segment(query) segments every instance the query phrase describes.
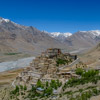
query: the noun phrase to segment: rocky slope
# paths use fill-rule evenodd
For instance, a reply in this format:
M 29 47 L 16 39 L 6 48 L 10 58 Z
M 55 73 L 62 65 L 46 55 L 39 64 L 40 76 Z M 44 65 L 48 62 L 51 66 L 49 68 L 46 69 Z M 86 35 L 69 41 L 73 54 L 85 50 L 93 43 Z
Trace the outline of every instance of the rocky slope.
M 99 56 L 100 52 L 100 43 L 93 48 L 81 56 L 81 60 L 85 63 L 92 67 L 99 67 L 100 65 L 100 54 Z
M 46 34 L 43 33 L 45 32 L 42 32 L 35 28 L 31 26 L 29 27 L 23 26 L 15 23 L 7 19 L 1 18 L 0 19 L 0 52 L 21 52 L 28 53 L 36 55 L 37 54 L 35 53 L 40 54 L 38 53 L 47 48 L 55 47 L 59 47 L 64 48 L 66 47 L 62 45 L 63 44 L 58 41 L 52 38 Z
M 97 44 L 100 40 L 100 31 L 98 30 L 94 30 L 96 31 L 81 31 L 77 32 L 71 36 L 66 39 L 65 42 L 68 43 L 70 44 L 68 45 L 74 46 L 76 48 L 86 48 L 91 47 Z
M 82 49 L 82 50 L 93 47 L 95 45 L 100 41 L 100 32 L 99 30 L 91 31 L 80 31 L 73 34 L 69 33 L 64 33 L 56 32 L 50 33 L 42 31 L 40 31 L 37 29 L 31 26 L 27 27 L 28 26 L 23 26 L 15 23 L 7 19 L 1 18 L 0 19 L 0 53 L 11 52 L 21 52 L 30 54 L 34 54 L 35 55 L 40 54 L 40 52 L 46 50 L 44 49 L 56 47 L 69 51 L 67 50 L 77 50 Z

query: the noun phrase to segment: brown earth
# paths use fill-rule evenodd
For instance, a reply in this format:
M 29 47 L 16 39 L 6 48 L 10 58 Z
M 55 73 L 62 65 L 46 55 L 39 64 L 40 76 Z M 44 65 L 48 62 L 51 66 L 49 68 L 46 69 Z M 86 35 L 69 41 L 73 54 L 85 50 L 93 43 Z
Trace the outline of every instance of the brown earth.
M 16 77 L 17 75 L 18 77 L 18 74 L 22 71 L 24 70 L 22 69 L 16 69 L 18 70 L 14 70 L 3 72 L 0 73 L 0 89 L 4 87 L 9 86 Z
M 86 53 L 81 55 L 80 57 L 81 61 L 88 65 L 92 67 L 99 66 L 100 66 L 100 43 L 92 49 L 90 50 Z

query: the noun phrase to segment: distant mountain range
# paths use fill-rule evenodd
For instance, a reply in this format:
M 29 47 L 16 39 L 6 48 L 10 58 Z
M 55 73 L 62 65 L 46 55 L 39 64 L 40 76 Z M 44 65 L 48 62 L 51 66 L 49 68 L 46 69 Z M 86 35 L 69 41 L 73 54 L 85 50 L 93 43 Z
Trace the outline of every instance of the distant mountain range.
M 67 38 L 64 42 L 69 43 L 69 45 L 73 46 L 73 47 L 78 49 L 81 48 L 86 48 L 94 46 L 98 43 L 100 42 L 100 30 L 95 30 L 93 31 L 79 31 L 75 33 L 71 36 Z
M 17 24 L 7 19 L 1 18 L 0 19 L 0 52 L 4 53 L 7 52 L 21 52 L 28 53 L 36 55 L 48 48 L 59 47 L 63 49 L 63 48 L 67 48 L 63 46 L 61 42 L 58 41 L 41 31 L 40 31 L 37 29 L 31 26 L 29 26 L 29 27 Z
M 75 48 L 73 49 L 87 48 L 91 47 L 95 45 L 99 42 L 100 42 L 100 30 L 93 30 L 91 31 L 79 31 L 73 34 L 71 33 L 62 33 L 58 32 L 48 33 L 49 35 L 50 36 L 56 39 L 56 40 L 60 40 L 59 41 L 64 43 L 71 47 Z
M 59 42 L 64 42 L 66 39 L 67 38 L 73 34 L 68 32 L 67 33 L 55 32 L 49 33 L 45 31 L 43 31 L 53 38 L 56 38 L 54 39 L 61 41 Z
M 0 52 L 21 52 L 28 53 L 36 55 L 48 48 L 50 48 L 57 47 L 62 49 L 66 51 L 74 50 L 85 49 L 92 47 L 98 43 L 99 41 L 100 43 L 100 30 L 88 31 L 79 31 L 73 34 L 68 32 L 64 33 L 56 32 L 49 33 L 44 31 L 40 31 L 32 26 L 25 26 L 17 24 L 13 22 L 8 19 L 0 18 Z

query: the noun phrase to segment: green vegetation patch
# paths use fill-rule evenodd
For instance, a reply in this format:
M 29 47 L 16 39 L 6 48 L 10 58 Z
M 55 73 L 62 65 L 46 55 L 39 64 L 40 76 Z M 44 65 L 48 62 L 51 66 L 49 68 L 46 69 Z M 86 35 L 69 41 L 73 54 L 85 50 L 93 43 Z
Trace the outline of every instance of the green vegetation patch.
M 10 95 L 11 93 L 11 100 L 14 100 L 12 99 L 17 98 L 21 96 L 22 97 L 23 95 L 23 98 L 31 100 L 34 100 L 38 98 L 40 100 L 40 98 L 47 97 L 54 95 L 53 92 L 53 90 L 56 90 L 63 85 L 62 84 L 62 83 L 58 81 L 60 80 L 51 80 L 51 82 L 47 82 L 43 83 L 39 80 L 38 80 L 36 85 L 34 87 L 32 84 L 32 88 L 29 90 L 28 91 L 27 86 L 21 86 L 23 85 L 17 86 L 16 87 L 13 91 L 11 91 Z
M 5 53 L 5 55 L 15 55 L 20 54 L 22 53 Z
M 99 71 L 95 70 L 90 70 L 86 71 L 78 68 L 76 71 L 76 74 L 80 75 L 80 78 L 74 78 L 68 79 L 70 80 L 66 83 L 65 84 L 63 87 L 63 90 L 67 88 L 67 87 L 71 87 L 82 84 L 83 86 L 83 84 L 91 82 L 96 84 L 98 81 L 99 79 L 100 81 L 100 78 Z
M 86 71 L 82 69 L 78 69 L 80 68 L 76 69 L 76 74 L 81 76 L 79 77 L 81 78 L 72 78 L 67 81 L 69 82 L 66 82 L 63 86 L 62 83 L 58 80 L 51 80 L 51 82 L 45 82 L 45 83 L 40 80 L 38 80 L 36 86 L 32 85 L 32 88 L 30 90 L 26 88 L 28 87 L 26 86 L 16 86 L 16 88 L 12 91 L 11 92 L 11 96 L 10 94 L 11 100 L 13 100 L 15 98 L 23 97 L 24 99 L 35 100 L 41 100 L 45 98 L 46 100 L 46 98 L 50 98 L 58 96 L 60 97 L 65 96 L 69 99 L 67 100 L 88 100 L 93 96 L 95 96 L 100 95 L 100 88 L 99 88 L 96 86 L 89 86 L 85 88 L 83 88 L 73 91 L 74 90 L 64 91 L 68 89 L 67 88 L 71 87 L 75 87 L 76 85 L 85 84 L 92 82 L 92 83 L 96 84 L 100 78 L 99 71 L 94 70 L 90 70 Z M 61 87 L 63 91 L 59 94 L 54 93 L 54 90 L 56 90 L 60 88 Z
M 70 61 L 71 63 L 71 60 L 69 61 L 70 60 L 60 59 L 61 58 L 57 59 L 56 64 L 57 62 L 57 66 L 64 64 L 64 65 L 67 64 L 67 66 Z
M 71 100 L 88 100 L 93 96 L 95 96 L 100 95 L 100 90 L 96 88 L 93 88 L 93 89 L 86 91 L 83 92 L 75 97 L 72 96 L 70 99 Z

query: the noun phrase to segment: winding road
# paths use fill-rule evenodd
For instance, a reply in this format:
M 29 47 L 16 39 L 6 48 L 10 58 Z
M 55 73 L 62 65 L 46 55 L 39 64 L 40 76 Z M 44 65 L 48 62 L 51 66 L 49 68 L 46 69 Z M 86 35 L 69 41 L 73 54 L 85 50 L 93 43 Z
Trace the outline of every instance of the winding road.
M 78 57 L 76 60 L 71 63 L 72 64 L 66 65 L 64 66 L 59 68 L 60 70 L 66 68 L 67 67 L 71 67 L 79 63 L 80 59 Z

